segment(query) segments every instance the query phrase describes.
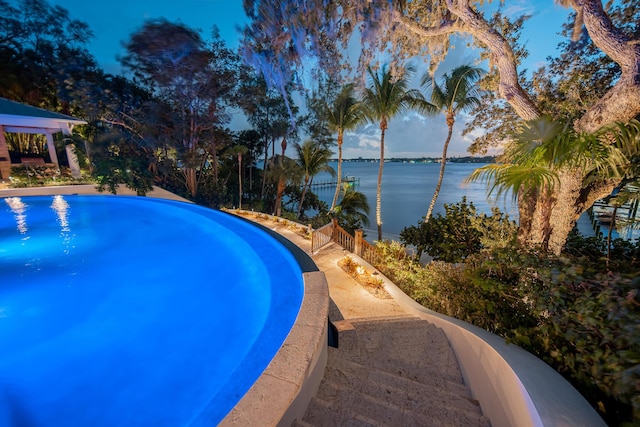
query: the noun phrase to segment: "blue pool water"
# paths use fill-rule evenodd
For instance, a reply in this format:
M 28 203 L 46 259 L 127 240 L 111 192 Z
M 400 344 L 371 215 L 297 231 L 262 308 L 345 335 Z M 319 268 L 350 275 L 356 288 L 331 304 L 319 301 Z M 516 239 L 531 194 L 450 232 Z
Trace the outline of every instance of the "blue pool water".
M 180 426 L 215 425 L 228 413 L 260 375 L 284 341 L 297 316 L 303 296 L 302 271 L 292 255 L 269 235 L 230 215 L 186 203 L 138 197 L 88 196 L 0 198 L 0 426 Z

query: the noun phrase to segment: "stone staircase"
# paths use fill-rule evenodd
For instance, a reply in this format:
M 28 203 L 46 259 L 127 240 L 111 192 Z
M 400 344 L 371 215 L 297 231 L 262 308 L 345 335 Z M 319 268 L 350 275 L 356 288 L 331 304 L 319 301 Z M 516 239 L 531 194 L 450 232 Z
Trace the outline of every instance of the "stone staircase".
M 333 323 L 338 333 L 338 348 L 329 347 L 327 367 L 317 395 L 312 399 L 302 420 L 295 420 L 293 427 L 313 426 L 317 427 L 352 426 L 449 426 L 453 427 L 468 426 L 490 427 L 489 419 L 483 416 L 478 402 L 471 397 L 470 390 L 465 386 L 457 360 L 443 331 L 427 321 L 411 316 L 396 316 L 380 318 L 341 320 Z

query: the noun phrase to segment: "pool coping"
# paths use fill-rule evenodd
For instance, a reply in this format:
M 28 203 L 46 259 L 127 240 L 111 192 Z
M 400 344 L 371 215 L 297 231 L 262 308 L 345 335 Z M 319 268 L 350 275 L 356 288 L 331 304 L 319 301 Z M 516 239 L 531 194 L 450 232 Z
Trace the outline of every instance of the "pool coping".
M 258 379 L 218 425 L 223 426 L 246 425 L 275 426 L 290 426 L 295 419 L 301 419 L 311 399 L 318 389 L 323 376 L 327 361 L 329 294 L 328 285 L 325 274 L 317 269 L 311 258 L 302 253 L 295 253 L 290 245 L 278 238 L 293 254 L 301 265 L 304 289 L 304 294 L 300 310 L 293 326 L 279 350 Z M 0 197 L 43 195 L 113 195 L 107 192 L 98 192 L 95 185 L 73 185 L 71 186 L 59 186 L 0 189 Z M 148 197 L 174 200 L 191 203 L 190 201 L 158 187 L 153 187 L 153 191 L 146 193 Z M 118 195 L 136 195 L 135 192 L 121 186 L 117 189 Z M 278 233 L 269 232 L 274 237 Z M 250 221 L 254 225 L 259 225 Z

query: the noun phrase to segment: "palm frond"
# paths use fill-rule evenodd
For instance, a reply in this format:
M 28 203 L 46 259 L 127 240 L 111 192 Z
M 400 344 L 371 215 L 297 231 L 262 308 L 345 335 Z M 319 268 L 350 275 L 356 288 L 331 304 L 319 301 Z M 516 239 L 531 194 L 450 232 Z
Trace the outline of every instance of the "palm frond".
M 529 192 L 533 191 L 538 194 L 543 191 L 552 191 L 555 186 L 558 182 L 558 175 L 552 170 L 546 167 L 534 166 L 525 166 L 513 164 L 502 164 L 504 165 L 491 164 L 474 170 L 470 176 L 466 178 L 465 182 L 483 182 L 487 183 L 489 195 L 496 193 L 496 197 L 506 196 L 507 193 L 511 193 L 511 196 L 516 199 L 519 191 Z
M 567 126 L 553 120 L 548 116 L 542 116 L 541 118 L 524 122 L 518 129 L 515 139 L 519 142 L 534 142 L 538 144 L 551 141 L 555 138 L 567 128 Z

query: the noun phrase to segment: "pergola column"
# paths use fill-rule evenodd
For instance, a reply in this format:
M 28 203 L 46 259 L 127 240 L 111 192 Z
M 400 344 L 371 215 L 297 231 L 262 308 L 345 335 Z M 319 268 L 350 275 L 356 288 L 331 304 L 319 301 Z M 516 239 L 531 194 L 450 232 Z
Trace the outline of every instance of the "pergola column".
M 53 136 L 51 133 L 46 133 L 46 137 L 47 145 L 51 160 L 51 162 L 56 164 L 59 168 L 59 164 L 55 147 Z
M 81 178 L 81 172 L 77 155 L 75 151 L 75 147 L 71 144 L 67 144 L 65 147 L 67 158 L 71 173 L 72 177 L 77 178 Z
M 11 173 L 11 161 L 5 136 L 4 126 L 0 125 L 0 180 L 8 180 Z

